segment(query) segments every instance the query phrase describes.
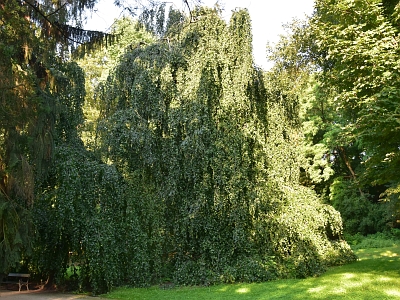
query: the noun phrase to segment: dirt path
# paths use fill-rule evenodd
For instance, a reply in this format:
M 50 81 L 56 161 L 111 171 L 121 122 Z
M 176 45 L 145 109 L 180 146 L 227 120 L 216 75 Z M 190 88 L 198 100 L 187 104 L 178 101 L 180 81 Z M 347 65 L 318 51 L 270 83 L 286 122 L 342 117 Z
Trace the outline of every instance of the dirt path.
M 105 298 L 91 297 L 83 295 L 69 294 L 50 292 L 38 290 L 28 291 L 20 291 L 22 292 L 14 291 L 10 291 L 0 290 L 0 300 L 73 300 L 77 299 L 82 300 L 100 300 Z

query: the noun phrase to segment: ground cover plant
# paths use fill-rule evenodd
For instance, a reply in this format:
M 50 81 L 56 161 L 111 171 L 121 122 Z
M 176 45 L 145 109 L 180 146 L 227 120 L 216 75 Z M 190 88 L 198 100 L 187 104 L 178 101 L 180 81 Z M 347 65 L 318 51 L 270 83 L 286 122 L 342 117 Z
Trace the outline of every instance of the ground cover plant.
M 105 298 L 116 299 L 172 299 L 176 300 L 183 299 L 255 299 L 372 299 L 400 299 L 400 248 L 397 244 L 390 247 L 361 249 L 355 250 L 359 261 L 349 264 L 331 268 L 321 276 L 304 279 L 292 279 L 272 281 L 263 283 L 246 283 L 219 285 L 207 287 L 172 287 L 167 289 L 163 286 L 154 286 L 150 288 L 119 288 L 106 295 Z

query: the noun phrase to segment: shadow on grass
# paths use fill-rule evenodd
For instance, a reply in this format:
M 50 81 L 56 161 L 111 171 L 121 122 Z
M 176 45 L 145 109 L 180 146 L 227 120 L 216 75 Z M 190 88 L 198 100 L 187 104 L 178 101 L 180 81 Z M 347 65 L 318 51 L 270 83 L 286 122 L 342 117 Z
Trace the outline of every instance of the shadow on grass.
M 358 250 L 359 261 L 346 265 L 332 268 L 320 277 L 300 279 L 281 280 L 263 283 L 222 285 L 209 287 L 186 287 L 167 290 L 161 290 L 155 287 L 147 289 L 119 289 L 108 295 L 109 298 L 118 299 L 188 299 L 200 300 L 205 299 L 253 299 L 257 300 L 272 299 L 400 299 L 400 247 L 393 247 L 389 248 Z

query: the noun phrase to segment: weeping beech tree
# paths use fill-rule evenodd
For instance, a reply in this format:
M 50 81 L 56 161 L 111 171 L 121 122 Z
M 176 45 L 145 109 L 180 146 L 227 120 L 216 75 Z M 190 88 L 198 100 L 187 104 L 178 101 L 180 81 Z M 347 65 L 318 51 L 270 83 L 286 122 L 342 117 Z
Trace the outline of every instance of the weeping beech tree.
M 322 204 L 313 191 L 299 185 L 299 161 L 298 147 L 301 137 L 297 120 L 297 99 L 281 89 L 277 77 L 271 76 L 266 79 L 261 71 L 254 67 L 252 56 L 250 19 L 246 10 L 234 12 L 228 25 L 221 19 L 216 10 L 198 8 L 191 12 L 191 20 L 179 25 L 181 29 L 178 34 L 166 35 L 163 41 L 149 45 L 128 49 L 101 89 L 102 107 L 99 134 L 103 148 L 102 157 L 119 170 L 127 184 L 125 198 L 125 214 L 131 221 L 121 224 L 126 282 L 136 284 L 170 280 L 183 284 L 207 284 L 215 282 L 258 281 L 278 278 L 311 276 L 323 272 L 327 266 L 353 260 L 354 256 L 345 241 L 341 237 L 342 225 L 340 215 L 330 206 Z

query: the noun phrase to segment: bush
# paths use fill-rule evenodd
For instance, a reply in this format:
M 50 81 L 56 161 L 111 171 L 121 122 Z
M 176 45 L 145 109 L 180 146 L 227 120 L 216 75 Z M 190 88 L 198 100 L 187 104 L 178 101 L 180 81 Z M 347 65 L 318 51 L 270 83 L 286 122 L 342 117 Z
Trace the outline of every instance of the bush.
M 215 275 L 212 271 L 208 269 L 205 263 L 201 260 L 196 262 L 192 260 L 186 260 L 184 261 L 177 261 L 174 272 L 173 277 L 174 282 L 178 284 L 185 285 L 209 285 L 214 283 L 217 281 Z
M 374 202 L 365 195 L 361 196 L 353 183 L 340 177 L 335 179 L 335 182 L 332 184 L 330 198 L 332 204 L 340 213 L 343 219 L 344 228 L 344 232 L 353 235 L 360 233 L 363 235 L 371 234 L 387 230 L 387 225 L 390 220 L 388 217 L 388 213 L 389 207 L 387 202 Z
M 395 245 L 399 243 L 400 239 L 397 235 L 397 231 L 396 230 L 392 232 L 388 231 L 389 232 L 381 232 L 364 236 L 359 233 L 352 235 L 346 235 L 346 241 L 350 244 L 352 249 L 355 250 L 359 249 L 376 248 L 390 247 Z
M 272 280 L 277 279 L 278 276 L 277 273 L 275 258 L 271 257 L 264 259 L 259 258 L 255 257 L 242 257 L 237 260 L 236 264 L 232 264 L 232 266 L 227 266 L 219 277 L 221 282 L 225 283 L 244 282 L 260 282 Z

